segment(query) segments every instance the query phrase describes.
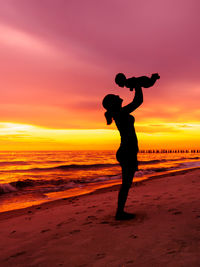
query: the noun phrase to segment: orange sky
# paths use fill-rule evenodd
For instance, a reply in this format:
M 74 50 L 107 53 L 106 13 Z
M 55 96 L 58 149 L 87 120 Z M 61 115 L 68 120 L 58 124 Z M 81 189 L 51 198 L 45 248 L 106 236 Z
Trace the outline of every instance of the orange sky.
M 6 0 L 0 2 L 0 119 L 0 150 L 38 150 L 89 149 L 116 149 L 119 143 L 119 137 L 114 125 L 107 127 L 103 115 L 104 111 L 101 105 L 102 98 L 108 93 L 119 94 L 124 100 L 124 105 L 134 97 L 128 90 L 117 87 L 114 82 L 114 77 L 117 72 L 123 72 L 129 76 L 149 75 L 155 72 L 159 72 L 161 78 L 152 88 L 144 89 L 144 104 L 134 113 L 140 148 L 200 148 L 200 144 L 198 135 L 200 128 L 200 110 L 199 106 L 200 92 L 200 53 L 199 49 L 200 41 L 199 33 L 200 18 L 198 13 L 200 2 L 193 0 L 189 1 L 169 0 L 164 2 L 157 0 L 148 2 L 143 0 L 137 1 L 83 1 L 62 1 L 58 3 L 54 1 L 23 1 Z

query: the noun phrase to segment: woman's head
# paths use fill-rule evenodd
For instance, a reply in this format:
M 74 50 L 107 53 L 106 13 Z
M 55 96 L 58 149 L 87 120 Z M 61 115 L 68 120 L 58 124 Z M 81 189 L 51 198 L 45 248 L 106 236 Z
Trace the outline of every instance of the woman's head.
M 102 102 L 103 107 L 107 110 L 105 113 L 106 121 L 107 119 L 107 124 L 111 124 L 113 119 L 113 114 L 118 111 L 120 110 L 123 100 L 117 95 L 111 94 L 109 94 L 105 96 Z
M 126 80 L 126 76 L 122 73 L 118 73 L 115 78 L 115 81 L 118 86 L 123 87 L 125 86 Z

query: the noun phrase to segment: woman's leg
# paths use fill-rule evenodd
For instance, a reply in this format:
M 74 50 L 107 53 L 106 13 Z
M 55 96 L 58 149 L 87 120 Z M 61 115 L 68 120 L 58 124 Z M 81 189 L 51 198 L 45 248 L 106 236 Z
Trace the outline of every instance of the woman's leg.
M 135 170 L 129 166 L 123 166 L 122 164 L 122 184 L 119 192 L 118 199 L 118 203 L 117 214 L 116 216 L 124 213 L 124 209 L 128 194 L 130 188 L 132 184 L 132 181 L 134 176 Z

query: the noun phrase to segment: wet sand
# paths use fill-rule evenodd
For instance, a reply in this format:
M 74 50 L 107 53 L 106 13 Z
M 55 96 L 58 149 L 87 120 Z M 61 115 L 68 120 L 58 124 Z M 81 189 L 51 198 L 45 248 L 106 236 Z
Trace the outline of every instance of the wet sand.
M 83 196 L 60 200 L 24 209 L 7 212 L 0 214 L 0 233 L 1 237 L 0 248 L 0 266 L 74 266 L 93 266 L 97 267 L 108 266 L 176 266 L 200 266 L 200 170 L 196 169 L 176 172 L 162 176 L 157 179 L 147 180 L 133 185 L 130 191 L 126 211 L 135 213 L 135 219 L 128 221 L 115 221 L 114 217 L 115 213 L 118 191 L 118 186 L 100 190 L 94 193 Z

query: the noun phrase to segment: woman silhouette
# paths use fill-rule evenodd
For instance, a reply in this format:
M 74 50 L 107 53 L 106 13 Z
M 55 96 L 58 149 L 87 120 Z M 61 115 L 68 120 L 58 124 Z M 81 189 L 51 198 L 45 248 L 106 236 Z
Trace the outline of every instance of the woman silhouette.
M 105 96 L 102 103 L 104 108 L 106 109 L 105 115 L 108 126 L 114 120 L 117 127 L 119 131 L 121 138 L 121 143 L 119 148 L 116 154 L 116 157 L 120 164 L 122 169 L 122 184 L 119 192 L 118 199 L 118 205 L 116 215 L 116 220 L 125 220 L 133 218 L 135 214 L 131 214 L 124 211 L 124 209 L 130 187 L 131 187 L 133 178 L 135 173 L 138 169 L 137 152 L 138 154 L 138 144 L 137 137 L 135 131 L 134 124 L 135 118 L 129 114 L 136 109 L 142 104 L 143 100 L 143 95 L 141 87 L 137 86 L 135 89 L 135 96 L 132 102 L 127 105 L 122 107 L 123 100 L 117 95 L 109 94 Z

